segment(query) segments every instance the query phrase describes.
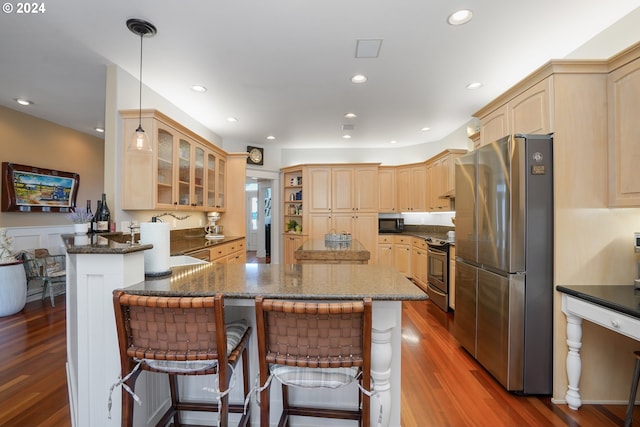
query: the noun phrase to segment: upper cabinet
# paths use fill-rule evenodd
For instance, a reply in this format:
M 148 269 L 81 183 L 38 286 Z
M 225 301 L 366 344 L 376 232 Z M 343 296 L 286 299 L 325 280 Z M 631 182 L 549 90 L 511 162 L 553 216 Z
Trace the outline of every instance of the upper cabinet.
M 420 163 L 418 164 L 405 165 L 397 168 L 396 172 L 397 196 L 398 208 L 400 212 L 423 212 L 427 211 L 427 168 L 426 163 Z
M 153 152 L 127 151 L 126 146 L 129 136 L 133 134 L 138 125 L 138 111 L 121 111 L 123 122 L 123 179 L 123 196 L 122 205 L 123 209 L 140 210 L 172 209 L 187 210 L 224 210 L 225 166 L 225 153 L 157 111 L 142 111 L 142 124 L 151 139 Z
M 399 212 L 397 206 L 396 193 L 396 167 L 386 166 L 382 166 L 378 168 L 378 211 L 381 213 L 395 213 Z
M 609 148 L 608 164 L 609 178 L 609 205 L 614 207 L 635 206 L 640 206 L 640 180 L 638 176 L 637 169 L 640 162 L 640 128 L 637 124 L 640 113 L 640 59 L 637 59 L 612 71 L 608 77 L 608 92 Z
M 552 98 L 552 78 L 547 78 L 530 87 L 507 102 L 488 112 L 482 112 L 480 128 L 480 145 L 485 145 L 511 134 L 518 133 L 548 133 L 552 131 L 552 120 L 550 103 Z
M 447 149 L 427 161 L 427 184 L 428 188 L 427 197 L 427 207 L 429 212 L 442 212 L 454 210 L 453 201 L 455 197 L 455 159 L 461 155 L 466 153 L 468 150 L 456 149 Z

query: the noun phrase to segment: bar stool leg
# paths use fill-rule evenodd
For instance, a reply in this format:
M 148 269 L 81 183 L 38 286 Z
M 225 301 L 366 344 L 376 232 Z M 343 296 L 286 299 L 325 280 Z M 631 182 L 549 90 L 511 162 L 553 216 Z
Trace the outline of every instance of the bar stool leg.
M 625 427 L 630 427 L 632 424 L 633 416 L 633 412 L 636 396 L 638 384 L 640 377 L 640 351 L 634 352 L 636 360 L 633 379 L 631 387 L 628 405 L 625 421 Z

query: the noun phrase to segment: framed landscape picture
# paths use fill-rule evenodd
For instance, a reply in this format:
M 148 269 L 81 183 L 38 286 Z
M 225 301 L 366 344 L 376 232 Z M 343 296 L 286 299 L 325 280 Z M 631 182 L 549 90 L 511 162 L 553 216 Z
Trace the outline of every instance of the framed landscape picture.
M 26 212 L 68 212 L 76 206 L 76 200 L 79 183 L 79 175 L 76 173 L 59 171 L 31 166 L 2 162 L 2 198 L 1 209 L 5 212 L 11 211 Z

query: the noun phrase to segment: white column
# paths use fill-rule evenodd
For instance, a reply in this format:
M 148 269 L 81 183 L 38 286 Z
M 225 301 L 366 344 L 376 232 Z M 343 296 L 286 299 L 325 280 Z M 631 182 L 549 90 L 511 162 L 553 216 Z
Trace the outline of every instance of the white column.
M 582 404 L 581 397 L 579 391 L 579 384 L 581 372 L 581 359 L 579 351 L 582 345 L 581 341 L 582 337 L 582 319 L 566 311 L 566 300 L 567 296 L 563 294 L 563 310 L 567 319 L 567 344 L 569 349 L 566 361 L 566 365 L 568 380 L 568 389 L 565 398 L 570 409 L 577 410 Z

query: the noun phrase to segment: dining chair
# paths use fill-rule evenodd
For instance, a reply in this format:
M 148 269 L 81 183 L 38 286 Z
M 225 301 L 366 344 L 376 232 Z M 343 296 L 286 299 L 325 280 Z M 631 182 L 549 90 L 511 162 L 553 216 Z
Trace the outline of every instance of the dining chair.
M 371 351 L 372 315 L 370 298 L 355 301 L 326 303 L 276 300 L 258 297 L 255 304 L 259 367 L 259 382 L 261 427 L 268 427 L 270 419 L 270 386 L 273 379 L 279 380 L 282 387 L 283 411 L 278 426 L 287 426 L 291 416 L 302 416 L 351 419 L 359 421 L 360 426 L 370 426 Z M 356 408 L 345 407 L 338 402 L 330 407 L 311 407 L 291 403 L 289 397 L 289 387 L 334 389 L 345 386 L 354 382 L 358 383 L 358 404 Z
M 234 372 L 240 359 L 242 363 L 243 384 L 245 400 L 249 394 L 248 345 L 251 329 L 244 320 L 225 323 L 224 299 L 221 293 L 211 297 L 165 297 L 132 295 L 121 290 L 114 290 L 113 299 L 121 362 L 121 377 L 117 385 L 122 385 L 122 427 L 131 427 L 133 420 L 133 404 L 136 380 L 142 371 L 165 373 L 169 378 L 171 405 L 156 425 L 165 426 L 172 418 L 174 427 L 182 426 L 181 411 L 206 411 L 218 413 L 218 425 L 228 427 L 228 413 L 242 413 L 238 426 L 247 426 L 250 422 L 250 414 L 244 411 L 244 402 L 230 405 L 228 393 L 231 389 Z M 212 375 L 212 387 L 206 388 L 214 393 L 215 401 L 184 402 L 180 397 L 177 375 Z

